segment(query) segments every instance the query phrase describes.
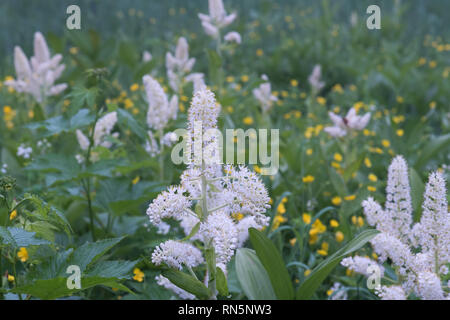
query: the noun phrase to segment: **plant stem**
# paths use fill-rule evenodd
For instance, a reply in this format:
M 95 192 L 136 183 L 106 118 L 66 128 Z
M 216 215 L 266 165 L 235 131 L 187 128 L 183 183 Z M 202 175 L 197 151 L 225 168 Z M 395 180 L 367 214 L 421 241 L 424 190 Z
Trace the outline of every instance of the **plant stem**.
M 160 180 L 163 181 L 164 179 L 164 158 L 163 151 L 164 147 L 163 142 L 163 130 L 161 129 L 159 130 L 160 150 L 159 158 L 160 174 Z

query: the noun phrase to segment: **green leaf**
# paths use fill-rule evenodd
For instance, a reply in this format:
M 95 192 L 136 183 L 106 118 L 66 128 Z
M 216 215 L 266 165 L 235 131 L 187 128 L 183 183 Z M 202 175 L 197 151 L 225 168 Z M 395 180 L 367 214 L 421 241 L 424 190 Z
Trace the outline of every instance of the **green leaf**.
M 437 138 L 431 139 L 422 150 L 414 166 L 414 168 L 418 171 L 431 159 L 439 152 L 445 152 L 450 146 L 450 134 L 446 134 Z
M 283 300 L 290 300 L 294 298 L 294 291 L 289 273 L 279 252 L 271 241 L 261 232 L 251 227 L 249 230 L 250 239 L 258 257 L 268 274 L 275 293 L 278 299 Z
M 332 184 L 335 190 L 340 197 L 344 197 L 349 194 L 344 180 L 342 176 L 337 173 L 335 169 L 330 167 L 329 170 L 329 176 Z
M 272 287 L 270 279 L 267 272 L 254 251 L 246 248 L 239 248 L 236 253 L 236 271 L 238 280 L 246 296 L 251 300 L 276 300 L 276 296 Z
M 178 270 L 167 270 L 163 272 L 162 271 L 162 275 L 170 280 L 173 284 L 194 295 L 200 299 L 209 299 L 209 291 L 207 287 L 203 283 L 196 279 L 192 276 Z
M 140 260 L 135 261 L 101 261 L 93 266 L 91 270 L 87 274 L 88 278 L 89 277 L 95 276 L 105 278 L 130 279 L 131 277 L 131 273 L 134 267 Z
M 425 185 L 417 172 L 414 168 L 410 168 L 409 177 L 410 175 L 411 187 L 411 196 L 412 204 L 414 215 L 414 221 L 418 222 L 420 219 L 422 210 L 421 209 L 421 204 L 423 199 L 423 195 L 425 190 Z
M 148 135 L 146 131 L 134 118 L 131 114 L 126 111 L 122 109 L 117 109 L 118 121 L 119 125 L 127 129 L 129 129 L 138 136 L 145 141 L 148 139 Z
M 371 229 L 373 230 L 366 230 L 362 232 L 328 258 L 315 267 L 312 272 L 300 286 L 297 291 L 296 298 L 300 300 L 305 300 L 310 299 L 328 275 L 339 263 L 344 257 L 359 249 L 379 233 L 379 231 Z
M 205 258 L 208 269 L 210 273 L 208 277 L 208 287 L 211 288 L 216 279 L 216 260 L 215 251 L 214 247 L 210 247 L 205 250 Z M 214 295 L 216 293 L 210 292 Z
M 10 245 L 16 249 L 20 247 L 27 247 L 31 245 L 35 245 L 50 244 L 50 242 L 46 240 L 35 238 L 35 232 L 30 232 L 20 228 L 12 227 L 5 228 L 0 226 L 0 237 L 2 240 L 2 244 L 6 244 Z
M 198 231 L 200 227 L 201 222 L 198 222 L 192 229 L 190 233 L 186 237 L 181 240 L 182 241 L 186 241 L 192 238 Z
M 227 297 L 229 294 L 226 276 L 225 275 L 221 268 L 217 267 L 216 268 L 216 287 L 220 295 Z
M 120 289 L 132 293 L 129 289 L 120 283 L 114 278 L 90 277 L 82 277 L 81 282 L 81 289 L 69 289 L 67 286 L 67 277 L 59 277 L 46 280 L 37 280 L 32 284 L 19 287 L 11 290 L 11 292 L 19 294 L 27 294 L 42 299 L 50 300 L 71 295 L 86 289 L 99 285 L 103 285 L 108 287 Z
M 72 255 L 70 259 L 69 265 L 79 265 L 81 272 L 83 272 L 91 265 L 107 252 L 110 249 L 121 241 L 123 237 L 107 239 L 91 243 L 87 242 L 75 250 Z
M 39 122 L 34 122 L 26 125 L 26 127 L 35 130 L 39 129 L 41 131 L 40 136 L 45 137 L 61 133 L 62 132 L 70 132 L 88 125 L 92 123 L 95 119 L 95 116 L 87 109 L 81 109 L 74 115 L 72 117 L 58 116 Z

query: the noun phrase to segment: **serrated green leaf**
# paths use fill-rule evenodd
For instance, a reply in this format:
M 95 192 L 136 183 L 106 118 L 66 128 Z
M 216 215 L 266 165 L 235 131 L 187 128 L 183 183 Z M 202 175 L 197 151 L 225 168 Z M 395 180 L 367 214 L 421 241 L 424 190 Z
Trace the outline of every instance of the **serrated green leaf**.
M 134 267 L 140 260 L 135 261 L 101 261 L 97 263 L 87 272 L 86 276 L 91 277 L 95 276 L 104 278 L 108 278 L 127 279 L 131 278 L 131 273 Z
M 37 245 L 50 244 L 49 240 L 39 239 L 35 237 L 35 232 L 30 232 L 20 228 L 12 227 L 5 228 L 0 226 L 0 237 L 2 240 L 2 244 L 12 245 L 11 246 L 16 249 L 22 247 L 27 247 L 31 245 Z
M 102 240 L 92 243 L 88 242 L 84 244 L 78 248 L 74 250 L 73 254 L 70 259 L 69 265 L 76 265 L 80 267 L 81 272 L 85 272 L 86 268 L 94 263 L 110 249 L 121 241 L 124 237 L 120 237 L 116 238 Z

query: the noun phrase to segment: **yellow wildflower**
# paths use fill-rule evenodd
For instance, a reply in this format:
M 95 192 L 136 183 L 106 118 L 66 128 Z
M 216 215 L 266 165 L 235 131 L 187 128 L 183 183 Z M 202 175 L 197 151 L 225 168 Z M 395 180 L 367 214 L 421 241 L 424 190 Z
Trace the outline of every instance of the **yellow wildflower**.
M 144 279 L 145 275 L 139 268 L 135 268 L 133 271 L 134 275 L 133 278 L 135 281 L 142 282 Z
M 336 196 L 332 198 L 332 203 L 337 206 L 341 204 L 342 202 L 342 201 L 341 197 L 337 196 Z
M 27 261 L 29 257 L 27 249 L 25 247 L 21 247 L 18 252 L 17 255 L 21 262 L 25 262 Z

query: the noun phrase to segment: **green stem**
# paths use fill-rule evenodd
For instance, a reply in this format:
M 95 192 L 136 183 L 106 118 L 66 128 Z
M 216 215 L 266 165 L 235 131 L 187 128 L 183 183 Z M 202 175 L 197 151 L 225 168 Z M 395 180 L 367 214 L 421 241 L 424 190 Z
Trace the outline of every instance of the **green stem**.
M 160 180 L 163 181 L 164 179 L 164 158 L 163 151 L 164 147 L 163 142 L 163 131 L 161 128 L 159 131 L 160 138 L 159 136 L 160 144 L 160 152 L 159 157 L 160 175 Z

